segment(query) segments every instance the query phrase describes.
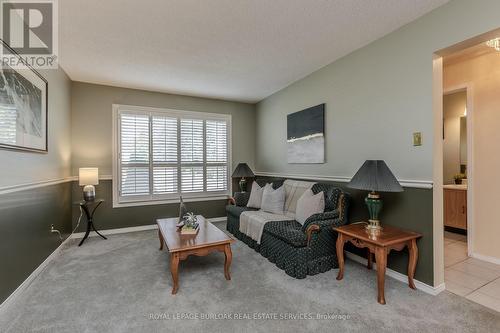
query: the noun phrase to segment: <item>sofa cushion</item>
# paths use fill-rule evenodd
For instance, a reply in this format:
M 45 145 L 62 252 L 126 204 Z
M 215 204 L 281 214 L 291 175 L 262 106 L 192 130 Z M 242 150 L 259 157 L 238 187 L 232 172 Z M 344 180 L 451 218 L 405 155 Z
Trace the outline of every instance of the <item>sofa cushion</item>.
M 301 230 L 302 226 L 301 224 L 294 220 L 292 221 L 286 221 L 270 222 L 265 225 L 264 230 L 265 233 L 268 233 L 276 238 L 281 240 L 295 247 L 303 247 L 307 246 L 307 237 L 305 233 Z
M 247 204 L 247 207 L 260 209 L 262 204 L 262 199 L 264 188 L 272 186 L 269 184 L 264 185 L 266 186 L 261 187 L 258 183 L 254 181 L 252 184 L 251 192 L 250 193 L 250 197 Z
M 284 211 L 285 195 L 285 190 L 283 186 L 277 189 L 274 189 L 270 186 L 266 185 L 263 192 L 261 210 L 270 213 L 283 215 Z
M 257 209 L 245 207 L 232 205 L 227 205 L 226 208 L 227 213 L 230 214 L 235 217 L 240 217 L 241 213 L 245 211 L 254 211 Z
M 307 190 L 311 188 L 315 183 L 313 182 L 307 182 L 303 181 L 291 180 L 287 179 L 284 183 L 285 193 L 285 202 L 284 211 L 291 213 L 296 213 L 296 208 L 298 200 L 303 194 Z
M 299 199 L 297 203 L 296 215 L 296 219 L 302 226 L 307 219 L 311 216 L 315 214 L 322 213 L 324 212 L 325 206 L 324 192 L 319 192 L 318 194 L 314 194 L 310 189 L 307 189 Z
M 342 190 L 330 184 L 321 183 L 317 183 L 312 186 L 311 190 L 315 194 L 320 192 L 324 192 L 325 204 L 325 211 L 330 211 L 340 208 L 338 207 L 340 195 L 342 194 Z

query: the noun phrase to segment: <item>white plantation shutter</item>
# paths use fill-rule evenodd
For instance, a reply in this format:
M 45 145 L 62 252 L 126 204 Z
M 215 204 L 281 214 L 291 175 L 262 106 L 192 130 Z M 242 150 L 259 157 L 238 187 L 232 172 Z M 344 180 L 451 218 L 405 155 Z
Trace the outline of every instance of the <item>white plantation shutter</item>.
M 149 195 L 149 167 L 122 167 L 121 174 L 121 196 L 144 195 Z
M 122 114 L 120 121 L 120 158 L 121 170 L 120 174 L 121 196 L 146 195 L 150 193 L 149 156 L 149 117 L 145 115 Z
M 207 191 L 222 191 L 227 190 L 227 166 L 207 166 Z
M 227 190 L 227 158 L 228 154 L 227 131 L 227 122 L 222 120 L 206 120 L 206 150 L 207 170 L 206 177 L 207 191 L 211 192 L 214 191 L 222 191 Z
M 207 162 L 212 162 L 227 163 L 227 121 L 218 121 L 206 120 L 206 134 L 207 156 Z
M 204 177 L 203 166 L 193 166 L 191 167 L 181 167 L 181 171 L 182 177 L 181 184 L 182 192 L 184 193 L 203 192 L 204 184 Z
M 175 164 L 177 161 L 177 118 L 158 116 L 152 116 L 152 125 L 153 129 L 152 133 L 153 137 L 153 161 L 161 163 L 171 163 Z
M 181 187 L 182 193 L 189 193 L 204 192 L 204 167 L 203 163 L 204 159 L 204 120 L 186 119 L 180 119 L 181 129 Z
M 182 162 L 193 163 L 203 163 L 203 151 L 204 147 L 203 142 L 203 120 L 181 119 L 181 158 Z
M 114 133 L 118 146 L 118 161 L 115 175 L 118 179 L 118 203 L 176 199 L 182 194 L 185 198 L 218 196 L 228 194 L 230 116 L 183 111 L 150 109 L 135 107 L 117 106 L 118 132 Z
M 177 166 L 178 156 L 178 122 L 177 118 L 154 115 L 152 117 L 152 132 L 153 160 L 153 194 L 174 194 L 178 192 L 178 170 Z
M 156 194 L 177 193 L 178 184 L 177 173 L 177 167 L 158 167 L 156 165 L 153 169 L 153 193 Z

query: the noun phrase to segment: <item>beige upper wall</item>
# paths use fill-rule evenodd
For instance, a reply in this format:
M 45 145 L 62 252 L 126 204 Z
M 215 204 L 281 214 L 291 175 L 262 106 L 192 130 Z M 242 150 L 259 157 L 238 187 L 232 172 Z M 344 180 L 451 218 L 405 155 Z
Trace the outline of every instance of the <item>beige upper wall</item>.
M 121 104 L 154 107 L 203 112 L 232 114 L 232 150 L 233 168 L 240 162 L 247 162 L 253 169 L 255 156 L 255 105 L 249 104 L 169 94 L 77 82 L 72 82 L 72 175 L 78 175 L 78 167 L 99 167 L 100 175 L 112 175 L 112 104 Z
M 319 70 L 260 102 L 257 107 L 257 155 L 256 160 L 257 170 L 265 172 L 348 177 L 352 177 L 365 159 L 384 159 L 399 179 L 433 181 L 433 151 L 432 66 L 433 52 L 499 27 L 500 1 L 487 0 L 477 1 L 455 0 L 361 49 Z M 326 163 L 317 165 L 287 165 L 286 152 L 286 115 L 320 103 L 326 103 Z M 423 147 L 412 147 L 412 134 L 415 130 L 423 133 Z
M 497 238 L 500 233 L 500 225 L 498 221 L 498 213 L 496 209 L 498 204 L 498 190 L 500 186 L 500 179 L 497 174 L 500 169 L 500 156 L 498 146 L 500 138 L 500 52 L 479 57 L 460 63 L 445 67 L 443 79 L 445 90 L 466 84 L 471 87 L 472 101 L 472 110 L 468 109 L 467 117 L 472 117 L 473 127 L 472 132 L 473 152 L 472 156 L 468 156 L 469 162 L 472 162 L 473 182 L 471 189 L 474 204 L 472 217 L 473 229 L 472 249 L 473 253 L 500 259 L 500 246 Z
M 44 154 L 28 152 L 6 150 L 0 149 L 0 187 L 18 185 L 44 181 L 61 179 L 70 176 L 71 151 L 71 147 L 70 143 L 71 139 L 71 106 L 70 102 L 71 98 L 71 81 L 61 68 L 56 70 L 40 70 L 39 72 L 48 82 L 48 153 Z
M 443 184 L 454 184 L 454 176 L 460 172 L 461 156 L 461 119 L 464 115 L 467 100 L 466 91 L 455 92 L 457 93 L 446 94 L 443 98 L 443 109 L 444 129 L 443 152 Z M 466 149 L 466 141 L 464 145 Z

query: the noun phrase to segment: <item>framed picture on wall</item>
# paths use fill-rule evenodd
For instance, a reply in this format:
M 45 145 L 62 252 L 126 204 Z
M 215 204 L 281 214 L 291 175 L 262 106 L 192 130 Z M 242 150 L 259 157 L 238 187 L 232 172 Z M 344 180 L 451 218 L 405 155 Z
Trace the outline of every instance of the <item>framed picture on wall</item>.
M 306 164 L 324 163 L 325 160 L 324 153 L 325 140 L 324 135 L 324 118 L 325 104 L 322 104 L 297 112 L 287 115 L 287 158 L 289 164 L 301 163 Z
M 48 109 L 47 105 L 48 97 L 48 83 L 41 75 L 32 68 L 28 66 L 16 66 L 10 67 L 8 63 L 0 62 L 0 148 L 7 149 L 20 150 L 44 153 L 48 153 Z M 4 51 L 12 54 L 16 54 L 6 43 L 0 40 Z M 19 63 L 23 63 L 22 59 L 19 55 Z

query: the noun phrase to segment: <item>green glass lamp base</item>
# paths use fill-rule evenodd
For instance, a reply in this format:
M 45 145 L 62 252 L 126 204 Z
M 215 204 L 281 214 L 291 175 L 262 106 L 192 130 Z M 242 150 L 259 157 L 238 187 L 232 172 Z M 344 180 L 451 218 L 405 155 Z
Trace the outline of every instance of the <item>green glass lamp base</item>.
M 382 208 L 383 204 L 379 194 L 375 192 L 371 192 L 365 199 L 365 203 L 368 209 L 369 215 L 369 222 L 366 229 L 370 231 L 377 231 L 382 229 L 379 218 L 379 214 Z
M 247 188 L 247 182 L 245 178 L 244 177 L 242 178 L 241 179 L 239 183 L 240 191 L 242 192 L 246 192 Z

